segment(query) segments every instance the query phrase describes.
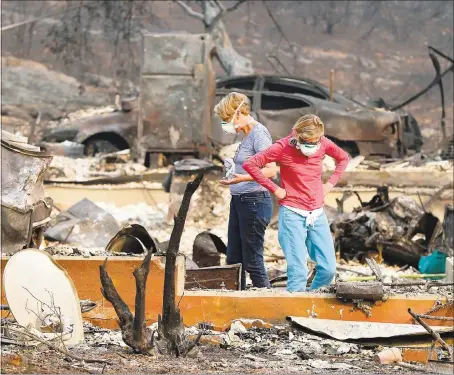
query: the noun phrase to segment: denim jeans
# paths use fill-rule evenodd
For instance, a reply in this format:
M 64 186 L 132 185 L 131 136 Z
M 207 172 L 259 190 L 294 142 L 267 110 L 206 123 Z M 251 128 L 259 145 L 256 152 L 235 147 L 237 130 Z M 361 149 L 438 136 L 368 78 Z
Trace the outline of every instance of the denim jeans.
M 280 205 L 278 234 L 279 242 L 285 255 L 287 263 L 287 274 L 288 278 L 287 287 L 288 291 L 294 292 L 306 290 L 307 277 L 308 272 L 307 265 L 307 254 L 316 264 L 316 274 L 311 286 L 311 290 L 319 288 L 330 284 L 335 276 L 336 268 L 336 259 L 333 241 L 329 226 L 329 222 L 325 213 L 321 214 L 317 219 L 313 225 L 306 225 L 306 218 Z
M 256 192 L 239 195 L 232 195 L 230 206 L 230 212 L 228 232 L 227 259 L 227 264 L 231 264 L 242 263 L 241 289 L 244 290 L 246 285 L 246 271 L 248 272 L 252 281 L 254 287 L 265 288 L 270 288 L 270 282 L 265 268 L 263 256 L 264 234 L 272 215 L 272 202 L 269 192 Z

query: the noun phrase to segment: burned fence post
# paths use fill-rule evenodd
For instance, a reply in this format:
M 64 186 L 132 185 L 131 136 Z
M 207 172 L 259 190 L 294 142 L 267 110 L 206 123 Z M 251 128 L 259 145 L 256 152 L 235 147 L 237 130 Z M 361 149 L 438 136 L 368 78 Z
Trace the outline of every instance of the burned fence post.
M 192 347 L 185 342 L 184 337 L 184 327 L 180 312 L 175 300 L 175 267 L 176 259 L 179 249 L 181 237 L 183 232 L 187 214 L 192 196 L 199 186 L 204 176 L 205 169 L 202 169 L 194 180 L 187 184 L 181 205 L 178 213 L 174 220 L 175 221 L 166 255 L 164 287 L 162 315 L 158 317 L 158 339 L 162 345 L 159 347 L 166 348 L 167 352 L 174 353 L 178 356 L 186 354 Z

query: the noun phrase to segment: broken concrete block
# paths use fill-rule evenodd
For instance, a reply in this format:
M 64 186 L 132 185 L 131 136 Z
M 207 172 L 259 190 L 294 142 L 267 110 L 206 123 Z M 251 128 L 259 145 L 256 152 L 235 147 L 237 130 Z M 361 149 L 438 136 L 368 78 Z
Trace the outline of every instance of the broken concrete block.
M 55 263 L 50 255 L 40 250 L 34 249 L 26 249 L 17 253 L 9 259 L 4 270 L 4 285 L 5 295 L 11 311 L 19 325 L 36 329 L 39 336 L 47 340 L 51 340 L 61 337 L 66 346 L 70 347 L 83 342 L 84 338 L 80 302 L 75 288 L 72 281 L 64 269 Z
M 101 208 L 88 199 L 85 198 L 57 216 L 51 227 L 46 230 L 45 235 L 46 238 L 62 242 L 76 244 L 88 248 L 104 248 L 117 233 L 121 229 L 120 225 L 111 214 Z

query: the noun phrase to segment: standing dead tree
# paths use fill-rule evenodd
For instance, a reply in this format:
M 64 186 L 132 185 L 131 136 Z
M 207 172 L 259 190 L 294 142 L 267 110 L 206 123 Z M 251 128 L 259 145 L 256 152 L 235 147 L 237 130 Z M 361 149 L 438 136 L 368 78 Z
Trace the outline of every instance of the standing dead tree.
M 195 344 L 190 344 L 184 340 L 184 327 L 182 318 L 180 314 L 179 308 L 175 303 L 175 268 L 176 260 L 184 227 L 192 196 L 199 186 L 204 176 L 205 171 L 202 170 L 193 181 L 188 183 L 184 193 L 183 199 L 178 213 L 174 220 L 174 226 L 171 235 L 166 255 L 164 287 L 163 304 L 163 315 L 158 317 L 158 328 L 159 340 L 164 342 L 168 353 L 174 352 L 178 356 L 183 353 L 188 353 Z M 200 339 L 200 333 L 197 340 Z
M 216 48 L 216 56 L 227 75 L 244 75 L 253 74 L 253 69 L 251 60 L 239 54 L 234 48 L 222 19 L 225 14 L 238 8 L 246 0 L 239 0 L 233 5 L 229 7 L 225 7 L 222 3 L 222 1 L 210 0 L 201 1 L 201 6 L 202 12 L 199 12 L 190 7 L 185 1 L 178 0 L 174 0 L 184 11 L 186 14 L 203 22 L 206 33 L 211 35 Z
M 185 338 L 183 321 L 178 307 L 175 302 L 175 268 L 176 260 L 188 210 L 192 196 L 199 186 L 206 171 L 202 170 L 193 181 L 188 183 L 183 198 L 178 214 L 175 218 L 175 222 L 170 239 L 166 257 L 162 318 L 158 316 L 158 336 L 155 343 L 154 337 L 155 332 L 146 327 L 145 314 L 145 297 L 146 285 L 151 257 L 154 249 L 150 248 L 140 267 L 133 272 L 136 283 L 135 314 L 133 315 L 128 306 L 123 300 L 117 291 L 106 269 L 107 259 L 100 267 L 100 276 L 103 296 L 112 304 L 119 319 L 119 324 L 122 331 L 122 337 L 125 343 L 138 353 L 147 354 L 156 346 L 159 352 L 168 354 L 173 353 L 178 356 L 185 355 L 197 344 L 202 334 L 193 342 L 188 342 Z

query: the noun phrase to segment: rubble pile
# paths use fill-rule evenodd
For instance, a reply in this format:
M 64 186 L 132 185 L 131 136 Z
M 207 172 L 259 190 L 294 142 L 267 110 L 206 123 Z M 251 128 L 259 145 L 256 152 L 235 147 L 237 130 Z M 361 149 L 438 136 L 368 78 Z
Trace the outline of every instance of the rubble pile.
M 140 176 L 146 173 L 154 173 L 155 171 L 148 170 L 142 164 L 131 162 L 129 150 L 124 150 L 111 154 L 99 154 L 97 157 L 73 158 L 62 156 L 54 156 L 45 176 L 45 180 L 49 182 L 80 182 L 87 181 L 99 178 L 109 178 L 113 179 L 126 176 Z
M 228 332 L 204 330 L 201 341 L 203 343 L 185 358 L 174 359 L 152 353 L 152 356 L 137 356 L 123 342 L 120 331 L 98 328 L 84 321 L 84 342 L 72 348 L 71 353 L 89 359 L 95 358 L 110 361 L 105 368 L 108 372 L 155 373 L 162 372 L 175 373 L 184 366 L 185 370 L 192 369 L 191 373 L 221 372 L 234 373 L 324 373 L 328 370 L 333 373 L 344 373 L 349 370 L 358 373 L 369 373 L 373 372 L 388 373 L 404 373 L 399 367 L 393 365 L 383 366 L 374 362 L 373 358 L 381 348 L 374 346 L 367 347 L 335 340 L 331 340 L 308 334 L 289 326 L 278 326 L 270 328 L 253 328 L 247 329 L 239 322 L 235 322 Z M 57 353 L 37 347 L 33 351 L 33 359 L 29 365 L 36 363 L 37 369 L 32 372 L 41 373 L 39 366 L 52 362 L 54 367 L 100 374 L 103 364 L 88 363 L 69 358 L 65 359 Z M 10 358 L 24 355 L 24 349 L 17 345 L 5 345 L 2 349 L 2 355 L 5 359 L 4 367 L 13 364 Z M 201 330 L 196 326 L 185 328 L 188 336 L 195 336 Z M 15 368 L 20 365 L 20 361 L 16 361 Z
M 332 370 L 354 370 L 361 371 L 366 369 L 371 370 L 379 368 L 372 360 L 377 351 L 377 347 L 373 346 L 369 347 L 324 338 L 314 335 L 308 334 L 290 326 L 274 326 L 270 328 L 258 328 L 254 327 L 246 329 L 240 321 L 234 321 L 227 332 L 208 330 L 203 331 L 202 341 L 219 348 L 219 358 L 225 357 L 229 352 L 241 358 L 242 365 L 256 369 L 265 368 L 275 370 L 296 367 L 301 371 Z M 85 343 L 78 345 L 79 349 L 99 351 L 103 349 L 111 350 L 112 347 L 127 348 L 121 337 L 121 331 L 102 329 L 84 322 L 85 334 Z M 215 360 L 211 367 L 231 368 L 239 365 L 233 361 L 226 363 L 221 360 Z M 196 336 L 201 329 L 194 326 L 186 328 L 185 333 L 190 336 Z M 151 328 L 157 328 L 156 322 Z
M 421 256 L 427 252 L 431 252 L 439 243 L 439 235 L 436 231 L 440 221 L 434 216 L 427 212 L 410 197 L 402 196 L 390 200 L 387 187 L 378 188 L 377 194 L 368 202 L 361 202 L 361 206 L 350 213 L 342 213 L 342 206 L 339 201 L 338 213 L 330 213 L 331 227 L 336 246 L 340 251 L 342 257 L 361 261 L 372 251 L 381 251 L 384 259 L 392 263 L 407 264 L 417 268 Z M 345 192 L 343 200 L 354 194 L 351 192 Z
M 447 147 L 446 150 L 440 150 L 434 153 L 428 155 L 420 153 L 401 159 L 367 160 L 362 156 L 358 156 L 350 160 L 349 164 L 347 167 L 346 171 L 358 170 L 359 171 L 366 170 L 387 171 L 396 170 L 415 171 L 428 170 L 445 172 L 444 171 L 453 171 L 453 162 L 451 149 L 452 145 L 451 148 Z M 323 167 L 324 171 L 333 171 L 335 168 L 335 160 L 329 156 L 325 156 L 323 163 Z
M 74 121 L 90 117 L 91 116 L 114 112 L 116 109 L 114 105 L 107 105 L 109 106 L 94 107 L 90 107 L 77 110 L 73 112 L 68 113 L 62 118 L 57 121 L 49 121 L 46 128 L 50 128 L 61 127 L 71 123 Z

